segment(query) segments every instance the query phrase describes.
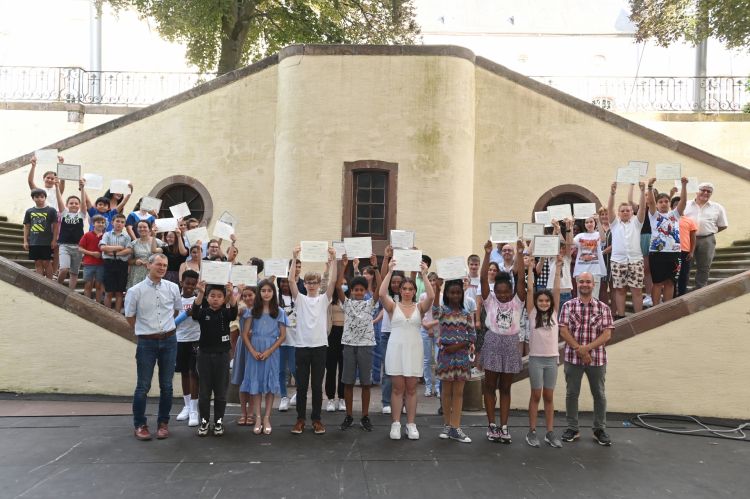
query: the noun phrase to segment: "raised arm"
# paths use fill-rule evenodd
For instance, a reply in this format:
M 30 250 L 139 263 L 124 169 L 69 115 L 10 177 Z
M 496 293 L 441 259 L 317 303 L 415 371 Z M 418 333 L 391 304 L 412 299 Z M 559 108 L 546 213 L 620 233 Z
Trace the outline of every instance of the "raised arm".
M 55 189 L 58 208 L 59 213 L 61 213 L 65 210 L 65 205 L 59 185 L 60 181 L 56 178 L 54 182 L 55 182 L 56 189 Z
M 643 207 L 645 204 L 645 185 L 643 182 L 639 182 L 639 187 L 641 192 L 640 201 L 640 207 Z M 645 219 L 645 214 L 646 210 L 639 208 L 637 217 L 640 223 L 643 223 Z
M 330 267 L 329 282 L 336 282 L 337 276 L 338 265 L 336 259 L 336 253 L 334 247 L 329 247 L 328 250 L 329 258 L 328 262 Z M 325 293 L 329 301 L 329 303 L 332 298 L 335 286 L 328 286 Z
M 614 201 L 617 187 L 617 183 L 613 182 L 611 185 L 609 198 L 608 199 L 608 218 L 610 223 L 614 222 L 616 218 L 616 214 L 614 208 L 615 203 Z
M 390 282 L 392 274 L 393 267 L 395 267 L 395 262 L 389 262 L 387 271 L 380 286 L 379 291 L 379 297 L 385 311 L 391 314 L 393 313 L 395 307 L 395 303 L 389 294 L 389 290 Z
M 343 290 L 344 279 L 345 272 L 348 265 L 348 259 L 346 255 L 343 255 L 341 261 L 341 268 L 338 274 L 338 277 L 335 282 L 335 291 L 337 294 L 339 301 L 343 304 L 346 299 L 345 294 Z
M 429 283 L 428 274 L 428 268 L 425 262 L 421 262 L 421 273 L 423 282 L 426 283 L 425 290 L 426 296 L 419 304 L 420 313 L 423 315 L 433 306 L 433 302 L 435 298 L 435 294 L 433 286 Z
M 184 246 L 184 242 L 181 231 L 178 226 L 178 228 L 176 228 L 174 232 L 178 243 L 178 249 L 179 253 L 183 256 L 187 256 L 189 252 L 188 253 L 188 249 Z
M 292 300 L 296 301 L 299 293 L 297 286 L 297 278 L 298 280 L 296 261 L 298 260 L 301 249 L 299 246 L 296 246 L 293 251 L 293 255 L 292 259 L 290 263 L 289 279 L 290 289 Z
M 557 317 L 560 306 L 561 282 L 562 267 L 564 263 L 563 257 L 558 254 L 557 257 L 555 269 L 555 273 L 552 290 L 554 303 L 554 307 L 555 317 Z
M 373 254 L 371 257 L 371 265 L 373 270 L 375 274 L 375 285 L 374 289 L 375 291 L 379 290 L 380 286 L 382 282 L 382 276 L 380 271 L 377 267 L 377 256 Z M 375 302 L 379 301 L 379 297 L 376 292 L 373 298 Z
M 490 292 L 489 285 L 488 276 L 488 272 L 490 261 L 490 255 L 492 251 L 492 242 L 488 240 L 484 246 L 485 253 L 480 270 L 480 280 L 481 294 L 482 300 L 486 300 Z
M 525 266 L 524 263 L 524 259 L 525 243 L 521 237 L 517 242 L 516 259 L 514 263 L 515 268 L 515 272 L 518 277 L 518 281 L 516 284 L 516 293 L 518 297 L 522 302 L 526 301 L 527 295 L 526 281 L 522 278 Z
M 645 199 L 646 205 L 650 214 L 654 215 L 656 211 L 656 204 L 654 194 L 653 184 L 656 182 L 656 178 L 651 178 L 648 182 L 647 191 L 645 195 Z
M 533 258 L 530 258 L 529 263 L 527 268 L 526 285 L 527 289 L 526 304 L 527 313 L 531 313 L 535 306 L 534 299 L 534 293 L 527 290 L 534 290 L 534 267 L 535 267 Z
M 124 195 L 122 199 L 115 209 L 116 209 L 118 213 L 121 213 L 129 200 L 131 196 L 133 191 L 133 187 L 132 182 L 128 184 L 130 191 L 130 193 Z
M 37 163 L 37 159 L 35 154 L 33 154 L 31 160 L 31 166 L 27 179 L 29 189 L 35 189 L 36 185 L 34 181 L 35 171 Z
M 682 177 L 681 182 L 680 199 L 676 207 L 676 209 L 680 216 L 682 216 L 686 207 L 687 199 L 687 185 L 688 181 L 687 177 Z

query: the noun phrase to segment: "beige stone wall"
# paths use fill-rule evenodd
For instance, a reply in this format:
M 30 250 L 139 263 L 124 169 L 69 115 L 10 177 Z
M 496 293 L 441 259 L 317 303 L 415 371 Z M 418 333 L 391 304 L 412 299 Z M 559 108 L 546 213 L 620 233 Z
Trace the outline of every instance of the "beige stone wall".
M 3 324 L 0 333 L 0 390 L 31 393 L 55 393 L 100 394 L 132 396 L 136 381 L 135 344 L 81 318 L 0 280 L 0 294 L 4 297 L 0 304 L 0 314 Z M 158 395 L 158 377 L 155 376 L 150 394 Z M 33 311 L 33 328 L 29 323 L 29 314 L 19 311 Z
M 715 185 L 715 200 L 723 204 L 728 212 L 730 227 L 719 235 L 718 245 L 729 245 L 733 240 L 747 238 L 750 233 L 750 219 L 740 216 L 746 208 L 750 183 L 646 140 L 500 77 L 482 68 L 477 68 L 476 81 L 477 104 L 476 121 L 477 133 L 474 174 L 475 182 L 474 209 L 474 245 L 478 246 L 487 236 L 487 222 L 500 216 L 509 220 L 529 221 L 533 206 L 542 193 L 560 184 L 578 184 L 596 193 L 603 204 L 607 202 L 609 187 L 616 174 L 616 168 L 634 159 L 648 160 L 651 164 L 666 162 L 680 162 L 686 175 L 711 180 Z M 621 188 L 616 201 L 625 200 L 625 189 Z M 672 186 L 667 181 L 655 184 L 664 189 Z
M 607 349 L 608 361 L 606 384 L 608 410 L 612 412 L 633 413 L 662 413 L 733 418 L 747 420 L 750 416 L 750 386 L 747 381 L 750 376 L 750 365 L 747 361 L 747 353 L 750 349 L 750 294 L 742 296 L 644 333 Z M 512 406 L 521 409 L 528 408 L 529 390 L 528 380 L 514 384 L 512 392 Z M 565 409 L 565 382 L 562 366 L 558 370 L 558 378 L 555 393 L 555 408 L 563 413 Z M 584 379 L 580 400 L 580 411 L 592 411 L 593 405 L 588 384 Z
M 471 237 L 470 215 L 474 142 L 474 66 L 469 60 L 447 57 L 296 56 L 282 60 L 279 69 L 279 84 L 273 241 L 274 254 L 287 254 L 291 246 L 301 239 L 339 239 L 342 232 L 342 191 L 344 162 L 371 159 L 398 163 L 398 227 L 417 230 L 417 246 L 444 255 L 467 254 Z

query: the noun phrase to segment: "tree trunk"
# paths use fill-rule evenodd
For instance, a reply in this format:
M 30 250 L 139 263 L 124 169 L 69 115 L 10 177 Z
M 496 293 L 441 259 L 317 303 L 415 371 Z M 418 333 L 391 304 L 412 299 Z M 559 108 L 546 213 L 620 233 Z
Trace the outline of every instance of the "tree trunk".
M 227 15 L 222 16 L 222 29 L 220 55 L 217 69 L 219 76 L 239 68 L 241 64 L 243 55 L 243 50 L 249 31 L 251 20 L 257 4 L 257 0 L 238 0 L 236 4 L 236 10 L 232 11 Z
M 219 75 L 221 75 L 239 68 L 242 57 L 242 48 L 244 44 L 246 36 L 239 40 L 227 37 L 223 38 L 221 43 L 220 56 L 217 70 Z

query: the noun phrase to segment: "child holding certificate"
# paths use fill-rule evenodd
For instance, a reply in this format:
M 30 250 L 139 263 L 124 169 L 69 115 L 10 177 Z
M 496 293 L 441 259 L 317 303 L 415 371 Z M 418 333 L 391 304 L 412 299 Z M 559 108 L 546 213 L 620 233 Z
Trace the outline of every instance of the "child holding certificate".
M 481 361 L 485 370 L 484 391 L 484 400 L 489 426 L 486 434 L 489 441 L 511 443 L 511 437 L 507 425 L 509 414 L 513 375 L 521 371 L 521 353 L 522 345 L 520 341 L 521 317 L 527 293 L 525 280 L 519 279 L 515 294 L 510 276 L 506 273 L 500 273 L 497 277 L 492 290 L 489 285 L 488 272 L 493 243 L 489 240 L 484 244 L 485 254 L 480 272 L 481 280 L 481 294 L 487 317 L 486 323 L 488 328 L 481 351 Z M 497 427 L 495 418 L 496 392 L 499 383 L 500 393 L 500 416 L 501 428 Z M 524 269 L 523 257 L 515 259 L 515 273 L 521 277 Z M 523 240 L 517 242 L 519 255 L 524 249 Z
M 279 307 L 275 286 L 271 280 L 264 280 L 259 283 L 250 317 L 245 321 L 242 332 L 242 339 L 245 347 L 250 354 L 247 358 L 244 380 L 239 391 L 250 393 L 255 419 L 254 434 L 270 435 L 272 431 L 270 416 L 273 405 L 274 395 L 280 392 L 279 379 L 279 353 L 278 349 L 285 339 L 287 322 L 287 316 L 283 309 Z M 261 399 L 265 396 L 265 411 L 261 422 Z

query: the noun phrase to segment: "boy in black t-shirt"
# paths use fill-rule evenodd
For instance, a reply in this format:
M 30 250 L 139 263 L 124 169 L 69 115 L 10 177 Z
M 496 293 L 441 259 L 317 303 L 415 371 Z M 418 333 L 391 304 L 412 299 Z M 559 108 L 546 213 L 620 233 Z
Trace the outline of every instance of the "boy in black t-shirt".
M 58 209 L 60 210 L 60 222 L 58 242 L 59 246 L 59 263 L 58 282 L 63 285 L 65 280 L 70 275 L 69 286 L 71 290 L 76 288 L 78 277 L 83 255 L 79 248 L 79 243 L 84 233 L 84 223 L 86 212 L 79 196 L 71 195 L 64 204 L 60 189 L 56 189 L 56 193 Z M 82 178 L 79 182 L 79 190 L 83 193 L 84 181 Z
M 34 201 L 35 206 L 27 210 L 24 217 L 24 249 L 29 252 L 29 259 L 34 260 L 36 272 L 53 280 L 52 256 L 57 244 L 58 231 L 59 227 L 57 221 L 57 210 L 46 205 L 47 192 L 42 189 L 32 189 L 31 196 Z
M 211 393 L 214 397 L 214 417 L 213 434 L 220 437 L 224 432 L 223 421 L 226 405 L 226 396 L 229 379 L 230 323 L 237 318 L 237 297 L 232 293 L 233 285 L 227 282 L 226 289 L 220 286 L 210 286 L 207 291 L 205 280 L 197 284 L 198 293 L 191 311 L 192 318 L 201 325 L 197 361 L 197 368 L 199 376 L 199 411 L 200 423 L 197 435 L 202 437 L 208 435 L 209 429 Z M 244 287 L 240 285 L 240 295 Z

